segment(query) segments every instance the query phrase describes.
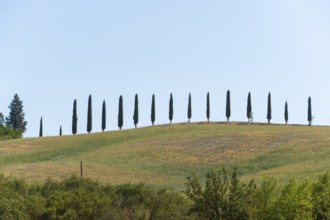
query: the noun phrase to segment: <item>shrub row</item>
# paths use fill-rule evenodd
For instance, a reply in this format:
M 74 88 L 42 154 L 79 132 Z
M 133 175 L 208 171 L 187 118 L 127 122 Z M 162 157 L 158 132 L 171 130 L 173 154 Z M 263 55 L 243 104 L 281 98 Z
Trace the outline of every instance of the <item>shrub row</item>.
M 224 169 L 220 171 L 211 171 L 206 174 L 205 183 L 201 183 L 195 176 L 188 177 L 185 192 L 178 192 L 167 190 L 155 190 L 143 184 L 125 184 L 117 186 L 113 186 L 88 179 L 72 176 L 61 181 L 57 181 L 49 179 L 42 184 L 29 184 L 23 180 L 0 176 L 0 219 L 114 219 L 212 219 L 216 220 L 225 219 L 231 220 L 238 219 L 330 219 L 330 175 L 326 173 L 313 180 L 297 182 L 294 178 L 284 185 L 278 184 L 273 178 L 266 178 L 257 185 L 253 180 L 248 183 L 242 183 L 238 179 L 235 171 L 228 172 Z

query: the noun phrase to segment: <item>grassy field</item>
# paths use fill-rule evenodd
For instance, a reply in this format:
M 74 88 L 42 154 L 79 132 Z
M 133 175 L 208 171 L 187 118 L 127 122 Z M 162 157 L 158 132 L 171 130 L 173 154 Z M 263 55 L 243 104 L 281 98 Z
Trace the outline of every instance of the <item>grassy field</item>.
M 0 141 L 0 172 L 7 176 L 22 177 L 30 181 L 42 181 L 49 177 L 54 178 L 59 178 L 73 174 L 80 175 L 80 161 L 83 161 L 84 171 L 84 176 L 113 184 L 144 182 L 156 187 L 169 187 L 175 189 L 183 189 L 187 176 L 194 172 L 201 177 L 210 169 L 220 169 L 224 167 L 237 167 L 243 181 L 252 178 L 259 180 L 265 175 L 276 177 L 280 181 L 287 181 L 290 177 L 303 178 L 314 177 L 323 172 L 330 170 L 330 127 L 269 125 L 261 124 L 252 125 L 237 123 L 226 124 L 216 123 L 207 124 L 201 123 L 188 124 L 166 125 L 128 130 L 70 136 L 34 138 L 5 141 Z

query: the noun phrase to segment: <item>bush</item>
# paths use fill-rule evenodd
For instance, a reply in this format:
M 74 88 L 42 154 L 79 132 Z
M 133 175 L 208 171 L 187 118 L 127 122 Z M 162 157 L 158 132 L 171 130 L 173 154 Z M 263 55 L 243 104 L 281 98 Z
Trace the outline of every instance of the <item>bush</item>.
M 249 207 L 245 203 L 253 193 L 256 187 L 253 180 L 248 183 L 249 184 L 240 183 L 238 179 L 236 170 L 228 173 L 224 168 L 223 170 L 218 172 L 210 171 L 206 174 L 205 188 L 203 188 L 196 176 L 188 177 L 186 194 L 193 202 L 191 212 L 196 214 L 199 218 L 216 220 L 223 219 L 248 219 Z
M 42 184 L 29 184 L 20 179 L 7 178 L 0 174 L 0 219 L 29 219 L 33 220 L 72 219 L 97 219 L 103 220 L 108 219 L 112 220 L 139 219 L 157 220 L 168 219 L 172 220 L 203 219 L 229 220 L 242 219 L 260 219 L 264 220 L 273 219 L 316 219 L 321 220 L 330 218 L 330 175 L 326 173 L 311 181 L 298 182 L 293 179 L 286 184 L 280 185 L 272 178 L 265 177 L 260 184 L 255 184 L 253 180 L 248 183 L 241 183 L 236 174 L 236 170 L 230 171 L 224 169 L 220 171 L 209 171 L 206 175 L 205 184 L 201 184 L 195 175 L 187 178 L 186 189 L 185 193 L 166 190 L 155 190 L 142 183 L 138 184 L 124 184 L 117 186 L 105 185 L 93 180 L 72 176 L 61 181 L 57 181 L 49 179 Z

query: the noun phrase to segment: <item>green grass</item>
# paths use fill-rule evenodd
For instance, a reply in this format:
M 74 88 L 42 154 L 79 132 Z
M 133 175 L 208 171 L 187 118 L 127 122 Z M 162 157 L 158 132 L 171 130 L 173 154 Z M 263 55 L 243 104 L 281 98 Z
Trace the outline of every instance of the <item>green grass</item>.
M 330 169 L 330 127 L 286 126 L 257 124 L 251 125 L 235 123 L 229 124 L 204 124 L 195 123 L 189 124 L 167 125 L 128 130 L 70 136 L 33 138 L 5 141 L 0 141 L 0 171 L 8 176 L 23 177 L 30 181 L 42 181 L 49 177 L 57 178 L 80 173 L 80 161 L 83 161 L 85 177 L 115 184 L 130 182 L 145 182 L 156 187 L 168 187 L 176 189 L 183 189 L 187 176 L 194 172 L 202 178 L 208 169 L 220 169 L 224 167 L 237 167 L 243 181 L 252 178 L 259 180 L 265 175 L 275 176 L 281 183 L 292 177 L 301 178 L 310 178 Z

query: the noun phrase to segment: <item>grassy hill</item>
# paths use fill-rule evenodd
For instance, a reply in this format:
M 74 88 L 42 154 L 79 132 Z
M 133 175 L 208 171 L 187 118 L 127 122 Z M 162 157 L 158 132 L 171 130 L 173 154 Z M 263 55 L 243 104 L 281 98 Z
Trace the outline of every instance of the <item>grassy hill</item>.
M 281 181 L 286 181 L 291 177 L 305 178 L 314 177 L 321 173 L 330 169 L 330 127 L 309 126 L 292 126 L 257 124 L 251 125 L 240 123 L 233 123 L 229 124 L 217 123 L 206 124 L 202 123 L 182 124 L 157 126 L 128 130 L 70 136 L 33 138 L 5 141 L 0 141 L 0 172 L 7 176 L 22 177 L 32 181 L 42 181 L 48 177 L 59 178 L 73 174 L 80 175 L 80 161 L 83 161 L 85 177 L 115 184 L 130 182 L 144 182 L 157 187 L 170 187 L 176 189 L 182 189 L 188 175 L 193 172 L 202 177 L 208 169 L 219 169 L 223 167 L 237 167 L 243 180 L 251 178 L 260 179 L 264 175 L 274 176 Z

